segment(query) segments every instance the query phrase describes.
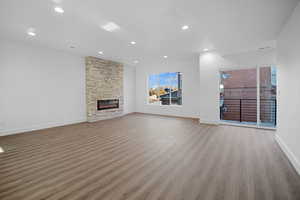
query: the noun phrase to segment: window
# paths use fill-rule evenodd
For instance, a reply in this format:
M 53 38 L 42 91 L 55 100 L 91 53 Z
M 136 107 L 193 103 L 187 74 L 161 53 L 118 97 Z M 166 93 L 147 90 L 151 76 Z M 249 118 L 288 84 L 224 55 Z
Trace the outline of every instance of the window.
M 182 105 L 182 73 L 178 72 L 168 72 L 166 73 L 156 74 L 148 76 L 148 103 L 154 105 Z

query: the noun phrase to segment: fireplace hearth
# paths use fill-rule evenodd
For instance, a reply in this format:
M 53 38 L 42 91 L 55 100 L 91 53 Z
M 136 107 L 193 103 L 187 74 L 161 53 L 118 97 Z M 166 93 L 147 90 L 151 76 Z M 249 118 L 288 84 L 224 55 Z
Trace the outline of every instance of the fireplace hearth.
M 104 100 L 97 100 L 97 109 L 98 111 L 101 110 L 115 109 L 119 108 L 119 99 L 108 99 Z

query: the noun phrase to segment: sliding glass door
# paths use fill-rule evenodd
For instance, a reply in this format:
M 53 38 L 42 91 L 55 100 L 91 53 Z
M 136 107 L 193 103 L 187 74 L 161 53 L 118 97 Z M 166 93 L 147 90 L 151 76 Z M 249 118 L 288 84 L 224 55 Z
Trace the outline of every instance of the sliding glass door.
M 220 120 L 231 123 L 236 123 L 248 125 L 252 125 L 274 127 L 276 126 L 276 105 L 277 107 L 276 98 L 276 68 L 268 66 L 266 67 L 262 67 L 246 69 L 228 70 L 224 70 L 220 72 Z
M 277 115 L 277 77 L 276 68 L 274 67 L 260 67 L 259 70 L 259 101 L 260 105 L 259 112 L 259 121 L 261 126 L 270 127 L 276 127 Z

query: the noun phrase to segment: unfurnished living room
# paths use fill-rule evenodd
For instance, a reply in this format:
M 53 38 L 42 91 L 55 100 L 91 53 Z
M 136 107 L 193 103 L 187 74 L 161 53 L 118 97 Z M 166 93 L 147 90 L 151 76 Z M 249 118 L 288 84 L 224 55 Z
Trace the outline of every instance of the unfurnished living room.
M 0 200 L 85 200 L 89 199 L 100 200 L 256 200 L 300 200 L 300 0 L 84 0 L 0 0 Z

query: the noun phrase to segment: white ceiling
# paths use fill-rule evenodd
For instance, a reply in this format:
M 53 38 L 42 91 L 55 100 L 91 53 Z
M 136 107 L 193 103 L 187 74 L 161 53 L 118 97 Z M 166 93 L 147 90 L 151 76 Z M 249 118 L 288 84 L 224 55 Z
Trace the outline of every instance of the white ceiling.
M 225 54 L 241 51 L 266 45 L 275 40 L 285 22 L 300 0 L 0 0 L 0 37 L 29 42 L 57 49 L 63 49 L 84 56 L 96 56 L 132 64 L 134 60 L 139 60 L 139 64 L 153 61 L 164 62 L 163 55 L 168 55 L 168 60 L 176 60 L 189 59 L 196 56 L 205 48 L 217 50 Z M 120 26 L 120 30 L 112 33 L 103 30 L 101 26 L 108 22 L 114 22 Z M 27 29 L 32 27 L 36 29 L 37 37 L 30 38 L 26 33 Z M 66 12 L 61 15 L 53 11 L 55 5 L 61 5 Z M 182 25 L 187 25 L 191 28 L 185 31 L 181 30 Z M 104 51 L 104 56 L 98 56 L 97 51 Z M 130 41 L 136 41 L 136 45 L 130 45 Z M 77 47 L 71 50 L 70 46 Z

